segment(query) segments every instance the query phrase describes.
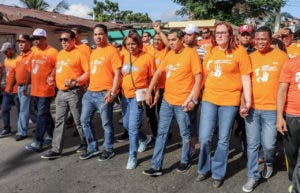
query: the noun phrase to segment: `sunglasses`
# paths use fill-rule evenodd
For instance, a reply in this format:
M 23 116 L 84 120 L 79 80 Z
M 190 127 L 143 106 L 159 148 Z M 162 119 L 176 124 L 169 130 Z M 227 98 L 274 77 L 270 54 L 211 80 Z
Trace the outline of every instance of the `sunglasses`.
M 71 39 L 67 38 L 59 38 L 60 43 L 61 42 L 65 41 L 63 42 L 67 42 Z
M 208 31 L 204 31 L 206 32 L 202 32 L 202 34 L 208 34 L 210 32 Z
M 38 36 L 34 36 L 33 35 L 32 40 L 39 40 L 43 38 Z
M 23 40 L 18 40 L 15 42 L 20 43 L 25 43 L 27 41 Z

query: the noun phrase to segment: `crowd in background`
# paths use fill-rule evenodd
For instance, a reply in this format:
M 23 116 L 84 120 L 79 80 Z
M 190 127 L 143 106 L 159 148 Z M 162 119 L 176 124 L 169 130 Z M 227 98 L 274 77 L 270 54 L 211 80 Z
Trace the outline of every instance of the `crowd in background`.
M 59 51 L 47 43 L 47 32 L 43 29 L 37 28 L 30 34 L 20 34 L 17 39 L 18 55 L 11 43 L 7 42 L 2 45 L 1 51 L 6 57 L 2 68 L 6 75 L 6 85 L 3 92 L 2 111 L 3 129 L 0 134 L 0 138 L 12 135 L 10 123 L 10 112 L 13 105 L 17 106 L 18 118 L 16 141 L 26 139 L 29 120 L 36 124 L 33 142 L 25 146 L 26 150 L 35 152 L 50 148 L 41 158 L 48 159 L 60 158 L 63 150 L 64 134 L 68 120 L 72 119 L 80 140 L 76 152 L 81 153 L 78 159 L 85 160 L 97 156 L 99 161 L 106 161 L 116 156 L 113 147 L 114 141 L 113 110 L 116 100 L 121 105 L 124 133 L 118 137 L 118 141 L 129 140 L 128 160 L 125 169 L 133 169 L 137 167 L 138 153 L 143 152 L 150 143 L 155 143 L 150 167 L 142 172 L 147 176 L 162 176 L 163 161 L 171 123 L 176 119 L 181 139 L 181 154 L 177 172 L 184 172 L 189 170 L 191 158 L 198 157 L 198 167 L 196 181 L 202 182 L 211 176 L 213 187 L 218 188 L 223 184 L 226 174 L 230 139 L 233 126 L 237 125 L 235 135 L 241 133 L 243 156 L 247 158 L 248 180 L 242 187 L 243 192 L 251 192 L 260 183 L 262 178 L 269 179 L 274 173 L 275 151 L 276 141 L 282 137 L 287 163 L 288 176 L 292 183 L 288 190 L 294 193 L 300 191 L 300 70 L 300 43 L 294 40 L 292 31 L 288 28 L 284 28 L 273 34 L 269 27 L 263 26 L 255 30 L 252 25 L 241 25 L 238 34 L 234 34 L 232 26 L 224 21 L 214 25 L 214 30 L 207 28 L 200 29 L 192 24 L 188 24 L 184 30 L 174 28 L 165 33 L 157 22 L 152 25 L 155 33 L 151 44 L 151 34 L 146 32 L 141 35 L 133 28 L 124 39 L 122 45 L 108 42 L 108 31 L 105 25 L 97 24 L 92 31 L 96 47 L 92 49 L 86 44 L 81 42 L 81 28 L 75 28 L 61 32 L 59 40 L 63 49 Z M 104 134 L 103 151 L 99 152 L 98 141 L 92 120 L 96 112 L 99 112 Z M 145 135 L 140 129 L 145 111 L 152 135 Z M 55 119 L 53 120 L 50 110 L 51 101 L 55 98 Z M 211 147 L 214 134 L 218 140 L 213 156 Z M 263 170 L 259 171 L 259 162 L 264 164 Z

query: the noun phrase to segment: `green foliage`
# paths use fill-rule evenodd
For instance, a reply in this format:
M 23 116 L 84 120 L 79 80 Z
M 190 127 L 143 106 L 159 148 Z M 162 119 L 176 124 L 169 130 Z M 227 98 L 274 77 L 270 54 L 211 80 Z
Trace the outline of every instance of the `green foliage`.
M 49 4 L 43 0 L 20 0 L 21 3 L 27 7 L 25 8 L 40 10 L 46 10 L 49 6 Z
M 258 17 L 259 16 L 272 14 L 280 9 L 280 7 L 284 6 L 287 0 L 171 0 L 178 4 L 184 6 L 175 13 L 182 16 L 188 15 L 190 20 L 197 19 L 216 19 L 229 22 L 234 24 L 239 25 L 243 24 L 245 19 L 248 18 Z
M 105 22 L 113 21 L 126 23 L 143 22 L 151 22 L 151 20 L 147 13 L 132 13 L 134 12 L 129 10 L 121 11 L 120 12 L 119 7 L 118 3 L 115 3 L 108 0 L 106 0 L 103 2 L 99 2 L 98 0 L 94 0 L 94 6 L 93 10 L 95 15 L 96 20 L 101 21 L 107 21 Z
M 26 8 L 40 10 L 47 10 L 50 6 L 46 1 L 42 0 L 20 0 L 20 1 Z M 68 9 L 69 5 L 68 4 L 65 0 L 63 0 L 59 2 L 52 11 L 55 12 L 59 12 L 63 9 Z

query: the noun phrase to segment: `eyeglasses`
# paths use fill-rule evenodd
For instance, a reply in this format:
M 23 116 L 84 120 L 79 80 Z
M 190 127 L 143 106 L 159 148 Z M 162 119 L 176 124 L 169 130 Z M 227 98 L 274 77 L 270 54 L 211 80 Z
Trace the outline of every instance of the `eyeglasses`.
M 202 32 L 202 34 L 208 34 L 209 32 L 210 31 L 206 31 Z
M 63 42 L 67 42 L 71 39 L 67 38 L 59 38 L 60 43 L 61 42 L 65 41 Z
M 218 31 L 220 32 L 215 32 L 216 35 L 225 35 L 229 33 L 226 31 Z

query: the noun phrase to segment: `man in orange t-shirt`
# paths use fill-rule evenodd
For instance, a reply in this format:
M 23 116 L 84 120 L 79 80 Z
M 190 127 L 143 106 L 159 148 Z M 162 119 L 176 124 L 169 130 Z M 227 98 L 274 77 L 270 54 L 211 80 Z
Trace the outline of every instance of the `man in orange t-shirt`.
M 121 79 L 120 75 L 120 70 L 122 62 L 117 49 L 107 42 L 108 37 L 106 25 L 98 24 L 94 28 L 94 40 L 97 46 L 93 51 L 90 57 L 90 79 L 88 88 L 82 99 L 82 104 L 81 121 L 87 144 L 87 151 L 79 157 L 83 160 L 88 159 L 99 154 L 99 151 L 94 129 L 91 125 L 91 121 L 94 115 L 96 109 L 99 111 L 102 122 L 102 127 L 104 131 L 104 143 L 103 145 L 104 149 L 99 158 L 99 161 L 104 161 L 114 157 L 113 146 L 114 137 L 113 118 L 113 105 L 114 99 L 117 95 L 117 94 Z
M 31 83 L 31 95 L 35 102 L 37 111 L 37 121 L 34 142 L 25 146 L 26 149 L 30 151 L 39 151 L 48 146 L 51 145 L 53 135 L 54 123 L 52 116 L 50 112 L 50 105 L 52 97 L 55 95 L 55 86 L 54 82 L 55 70 L 56 59 L 58 52 L 55 48 L 47 44 L 47 35 L 45 29 L 38 28 L 34 30 L 32 37 L 37 41 L 36 49 L 33 53 L 32 60 L 32 64 L 28 66 L 27 84 Z M 48 135 L 48 139 L 43 139 L 46 131 Z
M 255 33 L 255 41 L 257 50 L 249 55 L 250 57 L 252 65 L 252 72 L 251 76 L 252 82 L 252 103 L 251 108 L 245 118 L 246 136 L 248 145 L 247 150 L 248 164 L 247 162 L 248 174 L 248 182 L 243 186 L 243 190 L 247 192 L 254 189 L 261 177 L 266 179 L 270 178 L 273 172 L 273 167 L 276 139 L 277 133 L 275 125 L 276 123 L 276 97 L 280 72 L 283 65 L 288 59 L 287 54 L 278 49 L 274 49 L 270 48 L 272 35 L 271 31 L 268 27 L 264 26 L 258 29 Z M 260 176 L 258 169 L 258 157 L 260 144 L 262 145 L 264 154 L 264 168 Z
M 146 101 L 150 106 L 157 101 L 157 96 L 153 102 L 151 93 L 153 92 L 162 73 L 162 72 L 166 72 L 166 76 L 165 91 L 160 111 L 159 120 L 159 126 L 152 159 L 152 164 L 150 169 L 144 171 L 143 174 L 153 176 L 157 176 L 162 175 L 162 166 L 165 147 L 171 121 L 174 115 L 179 126 L 180 132 L 182 139 L 182 151 L 180 163 L 177 169 L 178 172 L 184 172 L 190 167 L 189 158 L 189 150 L 191 135 L 191 125 L 188 111 L 192 110 L 198 102 L 201 86 L 201 78 L 202 68 L 200 59 L 196 51 L 192 48 L 184 47 L 183 41 L 184 33 L 178 29 L 171 29 L 168 35 L 168 39 L 171 50 L 168 53 L 165 58 L 159 66 L 152 79 L 147 94 Z
M 32 112 L 29 111 L 32 110 L 30 103 L 31 99 L 30 94 L 31 85 L 30 84 L 26 84 L 27 74 L 27 69 L 30 64 L 31 66 L 32 58 L 32 54 L 33 54 L 30 48 L 31 46 L 31 40 L 29 36 L 30 35 L 20 34 L 17 41 L 18 42 L 19 50 L 21 51 L 20 55 L 16 58 L 15 78 L 14 80 L 18 86 L 18 95 L 20 103 L 20 111 L 18 121 L 18 131 L 16 135 L 16 140 L 19 141 L 25 139 L 27 136 L 27 129 L 29 121 L 29 117 L 34 123 L 36 119 L 36 115 Z
M 284 135 L 284 148 L 288 163 L 288 177 L 293 183 L 292 187 L 293 191 L 290 192 L 295 192 L 299 191 L 300 187 L 300 123 L 300 61 L 300 56 L 298 56 L 292 59 L 291 59 L 285 63 L 282 69 L 279 80 L 279 85 L 277 97 L 277 129 L 280 133 Z
M 82 127 L 80 121 L 81 105 L 81 101 L 84 90 L 82 86 L 86 84 L 89 77 L 89 66 L 87 58 L 75 47 L 75 34 L 71 30 L 67 30 L 62 32 L 59 40 L 60 40 L 63 49 L 58 54 L 56 61 L 56 75 L 55 79 L 58 90 L 55 103 L 56 103 L 56 112 L 55 127 L 53 135 L 52 145 L 52 149 L 45 154 L 40 157 L 47 159 L 52 158 L 57 158 L 61 156 L 63 145 L 63 138 L 68 110 L 70 110 L 73 116 L 75 124 L 80 136 L 81 143 L 78 149 L 83 149 L 87 146 L 83 134 Z
M 293 38 L 294 38 L 293 34 L 290 28 L 285 28 L 278 31 L 275 35 L 280 37 L 286 48 L 289 58 L 293 58 L 300 55 L 300 44 L 296 42 L 293 42 Z
M 17 86 L 13 80 L 15 75 L 16 59 L 16 55 L 15 50 L 13 46 L 10 42 L 5 42 L 2 46 L 0 52 L 2 52 L 6 57 L 4 61 L 4 63 L 6 74 L 6 84 L 5 89 L 3 93 L 2 106 L 2 111 L 3 129 L 0 134 L 0 138 L 5 137 L 11 135 L 10 118 L 10 111 L 13 104 L 14 103 L 17 108 L 19 113 L 19 102 L 17 92 Z M 1 77 L 2 73 L 1 71 L 0 78 L 0 83 L 2 78 Z

